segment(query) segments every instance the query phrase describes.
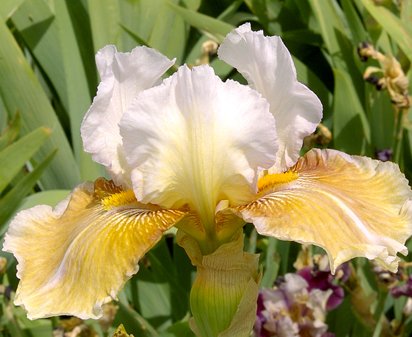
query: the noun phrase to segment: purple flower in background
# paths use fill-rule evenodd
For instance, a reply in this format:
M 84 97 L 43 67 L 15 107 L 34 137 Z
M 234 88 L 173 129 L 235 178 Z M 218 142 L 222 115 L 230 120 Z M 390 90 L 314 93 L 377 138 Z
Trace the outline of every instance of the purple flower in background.
M 382 150 L 377 150 L 375 153 L 375 155 L 377 159 L 385 162 L 386 161 L 390 161 L 392 158 L 393 153 L 391 149 L 384 149 Z
M 410 297 L 412 298 L 412 275 L 410 275 L 406 283 L 402 285 L 393 287 L 390 292 L 393 297 L 397 298 L 401 296 L 405 296 Z
M 254 327 L 254 331 L 257 337 L 270 337 L 270 333 L 263 328 L 263 326 L 266 322 L 265 314 L 264 316 L 263 312 L 265 309 L 263 292 L 261 291 L 258 296 L 257 303 L 257 315 Z
M 344 297 L 344 293 L 343 289 L 339 286 L 333 283 L 334 279 L 330 272 L 320 271 L 313 271 L 310 267 L 306 267 L 306 268 L 299 270 L 298 274 L 305 279 L 308 283 L 308 290 L 310 291 L 313 289 L 319 289 L 325 291 L 330 289 L 332 292 L 328 299 L 326 306 L 327 310 L 331 310 L 334 309 L 342 303 Z
M 300 336 L 317 337 L 334 337 L 334 334 L 327 331 L 328 327 L 325 322 L 326 314 L 326 304 L 333 290 L 309 289 L 309 284 L 303 277 L 297 274 L 286 274 L 274 289 L 262 289 L 259 295 L 258 300 L 257 316 L 254 331 L 256 337 L 296 337 Z
M 350 272 L 349 264 L 346 263 L 339 267 L 336 272 L 336 276 L 332 275 L 328 266 L 325 268 L 319 268 L 319 265 L 315 265 L 312 267 L 305 267 L 301 269 L 297 272 L 300 276 L 304 278 L 308 284 L 308 290 L 311 291 L 314 289 L 318 289 L 324 291 L 331 290 L 332 292 L 327 302 L 326 309 L 329 310 L 335 309 L 337 307 L 341 304 L 344 298 L 344 292 L 343 288 L 335 283 L 335 280 L 338 278 L 341 282 L 345 282 L 349 278 Z

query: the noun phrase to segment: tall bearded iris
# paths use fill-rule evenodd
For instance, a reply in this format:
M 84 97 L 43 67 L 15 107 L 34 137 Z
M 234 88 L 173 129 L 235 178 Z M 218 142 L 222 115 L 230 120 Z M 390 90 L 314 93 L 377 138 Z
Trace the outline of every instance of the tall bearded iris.
M 93 159 L 106 167 L 113 180 L 100 179 L 76 187 L 69 197 L 53 209 L 43 205 L 20 212 L 11 223 L 3 248 L 17 256 L 20 282 L 14 302 L 25 307 L 30 318 L 69 314 L 85 318 L 96 318 L 102 315 L 102 304 L 114 298 L 127 279 L 137 272 L 139 259 L 158 242 L 164 232 L 173 226 L 178 228 L 177 242 L 184 247 L 198 271 L 191 293 L 191 306 L 194 318 L 193 329 L 198 336 L 247 336 L 254 322 L 259 278 L 257 255 L 243 252 L 242 226 L 247 222 L 253 223 L 260 234 L 317 245 L 327 250 L 332 272 L 341 263 L 359 255 L 375 260 L 389 270 L 396 271 L 399 259 L 397 253 L 407 254 L 405 242 L 412 232 L 412 193 L 405 178 L 395 164 L 346 154 L 332 150 L 312 150 L 299 159 L 299 153 L 304 137 L 312 133 L 321 119 L 321 103 L 307 87 L 297 81 L 295 69 L 289 53 L 279 37 L 265 37 L 262 32 L 252 32 L 248 23 L 228 35 L 218 51 L 219 57 L 236 68 L 249 81 L 249 87 L 230 80 L 222 82 L 209 66 L 180 67 L 176 73 L 162 82 L 161 77 L 173 62 L 151 49 L 139 46 L 130 53 L 120 53 L 112 46 L 104 47 L 96 57 L 101 80 L 96 98 L 84 119 L 81 130 L 85 150 L 92 154 Z

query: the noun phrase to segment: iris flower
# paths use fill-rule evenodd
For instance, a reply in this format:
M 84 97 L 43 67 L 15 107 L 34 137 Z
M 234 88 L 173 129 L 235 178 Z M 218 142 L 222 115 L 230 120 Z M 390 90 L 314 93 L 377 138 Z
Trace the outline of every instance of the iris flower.
M 322 337 L 333 337 L 336 335 L 327 332 L 329 326 L 325 323 L 327 311 L 327 303 L 332 295 L 332 290 L 310 289 L 310 285 L 300 274 L 288 273 L 278 281 L 276 286 L 272 289 L 263 289 L 259 292 L 258 301 L 258 308 L 254 330 L 256 337 L 295 337 L 299 336 Z
M 219 48 L 218 54 L 221 59 L 236 68 L 248 81 L 248 87 L 231 80 L 222 81 L 208 64 L 191 69 L 184 65 L 163 81 L 162 77 L 174 62 L 152 49 L 139 46 L 129 53 L 117 53 L 115 46 L 107 46 L 97 53 L 96 60 L 101 79 L 97 94 L 80 127 L 84 148 L 95 161 L 105 166 L 112 180 L 102 178 L 76 186 L 68 198 L 53 208 L 43 205 L 19 212 L 11 223 L 3 248 L 17 258 L 19 283 L 14 303 L 24 306 L 30 319 L 70 313 L 82 318 L 97 318 L 102 315 L 102 305 L 113 299 L 129 278 L 138 271 L 138 260 L 161 239 L 163 233 L 175 225 L 178 229 L 179 238 L 201 275 L 208 269 L 225 269 L 227 285 L 215 284 L 216 294 L 225 286 L 237 296 L 232 314 L 242 321 L 240 290 L 254 283 L 248 304 L 256 301 L 259 276 L 256 256 L 244 254 L 237 260 L 225 255 L 224 250 L 239 246 L 242 253 L 241 233 L 244 223 L 253 223 L 259 234 L 321 246 L 328 253 L 332 272 L 343 262 L 358 256 L 372 259 L 393 272 L 397 269 L 399 258 L 396 253 L 408 254 L 404 243 L 412 232 L 412 193 L 406 179 L 395 164 L 347 154 L 338 151 L 314 149 L 300 157 L 303 138 L 314 131 L 322 116 L 322 106 L 315 94 L 297 80 L 291 56 L 279 37 L 267 37 L 244 24 L 230 33 Z M 196 323 L 194 329 L 201 336 L 217 336 L 219 331 L 207 331 L 220 318 L 219 313 L 202 313 L 202 300 L 198 296 L 211 297 L 209 283 L 215 277 L 198 276 L 199 281 L 191 296 L 191 304 Z M 248 272 L 230 279 L 232 269 Z M 229 295 L 223 294 L 220 305 L 224 307 Z M 236 289 L 236 279 L 244 279 Z M 256 317 L 252 307 L 251 323 Z M 233 326 L 228 319 L 224 324 Z M 231 336 L 241 336 L 233 331 Z

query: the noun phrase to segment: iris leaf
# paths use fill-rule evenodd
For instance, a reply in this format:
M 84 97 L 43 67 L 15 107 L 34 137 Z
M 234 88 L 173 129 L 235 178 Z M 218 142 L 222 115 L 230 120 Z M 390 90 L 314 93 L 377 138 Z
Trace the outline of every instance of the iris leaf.
M 370 144 L 370 132 L 369 125 L 366 119 L 365 113 L 361 103 L 359 100 L 348 74 L 338 69 L 334 69 L 335 81 L 335 86 L 333 112 L 334 142 L 335 147 L 350 154 L 369 153 L 371 149 L 367 148 Z
M 340 50 L 338 41 L 336 35 L 336 30 L 346 35 L 345 24 L 342 19 L 342 14 L 338 8 L 334 1 L 328 0 L 310 0 L 309 2 L 319 25 L 320 31 L 327 49 L 332 59 L 337 56 L 339 57 Z
M 0 136 L 0 151 L 4 149 L 4 148 L 12 143 L 18 136 L 20 132 L 20 125 L 21 123 L 20 114 L 16 113 L 12 120 L 10 120 L 7 126 L 3 132 Z
M 71 188 L 79 182 L 79 172 L 68 141 L 51 105 L 49 100 L 34 73 L 5 23 L 0 22 L 0 39 L 2 42 L 0 45 L 0 94 L 9 115 L 14 114 L 17 110 L 21 114 L 22 124 L 22 133 L 26 134 L 40 126 L 44 126 L 51 129 L 52 133 L 48 142 L 46 142 L 35 157 L 36 161 L 41 161 L 55 148 L 59 149 L 55 159 L 46 170 L 41 180 L 46 188 Z
M 183 18 L 187 23 L 205 33 L 215 39 L 216 41 L 221 42 L 226 35 L 234 28 L 232 25 L 208 16 L 179 6 L 169 1 L 167 3 L 169 7 Z
M 5 222 L 13 213 L 19 205 L 21 200 L 31 191 L 33 187 L 39 179 L 42 174 L 54 157 L 57 151 L 53 151 L 55 152 L 50 153 L 42 163 L 37 166 L 28 174 L 17 183 L 0 201 L 0 208 L 2 211 L 0 214 L 0 235 L 4 232 L 5 228 L 1 228 L 4 226 Z
M 5 20 L 9 19 L 10 17 L 19 7 L 25 0 L 2 0 L 0 7 L 0 17 Z
M 59 30 L 59 40 L 63 58 L 62 57 L 68 98 L 68 113 L 70 118 L 71 130 L 74 152 L 80 171 L 82 180 L 93 180 L 102 175 L 101 167 L 92 161 L 90 156 L 83 151 L 83 146 L 80 134 L 80 126 L 83 118 L 91 103 L 91 97 L 96 92 L 97 80 L 96 69 L 93 56 L 94 51 L 92 46 L 88 18 L 85 9 L 80 2 L 70 2 L 58 1 L 55 3 L 56 15 L 56 20 Z
M 368 0 L 362 0 L 362 3 L 368 11 L 373 17 L 383 28 L 396 42 L 404 52 L 411 62 L 412 60 L 412 32 L 406 28 L 402 21 L 391 12 L 383 6 L 375 5 L 372 1 Z
M 0 152 L 0 161 L 2 164 L 0 167 L 0 191 L 1 193 L 28 160 L 36 153 L 45 142 L 50 135 L 50 130 L 45 128 L 39 128 L 17 141 Z
M 120 9 L 121 3 L 110 0 L 89 0 L 87 1 L 93 39 L 94 51 L 96 52 L 107 44 L 115 44 L 119 50 L 122 50 L 121 29 L 121 25 Z

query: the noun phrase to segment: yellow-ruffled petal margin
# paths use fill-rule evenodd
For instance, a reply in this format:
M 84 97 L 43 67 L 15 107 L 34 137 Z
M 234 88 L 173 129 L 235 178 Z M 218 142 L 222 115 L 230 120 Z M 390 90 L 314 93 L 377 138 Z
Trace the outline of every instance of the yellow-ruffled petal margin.
M 262 177 L 257 200 L 247 205 L 235 209 L 246 221 L 254 223 L 259 233 L 281 239 L 314 244 L 324 248 L 329 255 L 332 272 L 340 264 L 354 257 L 365 257 L 376 260 L 381 265 L 392 271 L 396 271 L 399 259 L 397 253 L 408 254 L 404 242 L 412 235 L 412 192 L 405 177 L 399 170 L 398 166 L 390 162 L 382 162 L 364 157 L 350 156 L 339 151 L 314 149 L 310 151 L 295 164 L 289 171 L 283 174 Z
M 27 310 L 29 319 L 59 315 L 74 315 L 84 319 L 89 318 L 99 318 L 102 314 L 102 305 L 114 298 L 125 282 L 138 271 L 138 261 L 146 252 L 158 242 L 164 232 L 184 217 L 184 213 L 176 210 L 164 210 L 155 206 L 139 204 L 130 191 L 124 191 L 112 182 L 100 178 L 93 183 L 87 183 L 77 186 L 68 199 L 53 208 L 43 205 L 20 212 L 12 222 L 7 233 L 3 249 L 14 254 L 18 261 L 17 274 L 20 279 L 14 304 L 21 305 Z

